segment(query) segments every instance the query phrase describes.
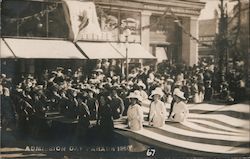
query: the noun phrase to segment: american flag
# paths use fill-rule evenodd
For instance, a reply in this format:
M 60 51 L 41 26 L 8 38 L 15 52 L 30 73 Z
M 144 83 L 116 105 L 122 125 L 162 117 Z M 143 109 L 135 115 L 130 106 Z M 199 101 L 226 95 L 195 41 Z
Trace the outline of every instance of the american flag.
M 176 123 L 166 120 L 166 124 L 160 128 L 149 126 L 147 121 L 144 122 L 144 129 L 137 131 L 132 131 L 128 129 L 125 121 L 116 121 L 115 127 L 117 132 L 121 134 L 129 137 L 145 144 L 158 147 L 165 149 L 170 149 L 191 154 L 202 155 L 249 155 L 250 151 L 250 114 L 250 108 L 248 104 L 223 105 L 203 104 L 188 104 L 189 111 L 190 111 L 188 119 L 182 123 Z M 142 106 L 146 121 L 149 110 L 148 104 L 144 104 Z M 168 103 L 166 106 L 169 111 L 170 105 Z

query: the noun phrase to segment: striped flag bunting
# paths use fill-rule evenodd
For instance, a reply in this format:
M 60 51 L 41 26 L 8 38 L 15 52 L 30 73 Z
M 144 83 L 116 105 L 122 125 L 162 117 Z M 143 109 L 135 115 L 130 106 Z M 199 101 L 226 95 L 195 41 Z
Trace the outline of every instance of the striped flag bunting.
M 149 111 L 149 101 L 141 105 L 144 112 L 144 128 L 139 131 L 133 131 L 129 129 L 126 123 L 126 118 L 115 121 L 116 132 L 129 137 L 145 144 L 158 147 L 165 149 L 171 149 L 177 151 L 193 154 L 204 155 L 248 155 L 250 152 L 250 107 L 246 104 L 224 105 L 200 104 L 188 104 L 189 111 L 190 111 L 188 119 L 182 123 L 178 123 L 167 120 L 165 125 L 159 129 L 148 125 L 147 119 Z M 170 108 L 170 104 L 166 104 L 166 107 L 169 113 Z

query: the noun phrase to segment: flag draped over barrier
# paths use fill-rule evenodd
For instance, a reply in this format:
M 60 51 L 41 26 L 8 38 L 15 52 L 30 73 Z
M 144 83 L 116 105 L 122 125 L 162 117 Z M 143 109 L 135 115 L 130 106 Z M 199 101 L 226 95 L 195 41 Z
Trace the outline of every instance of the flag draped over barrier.
M 93 2 L 86 2 L 71 0 L 64 0 L 65 4 L 64 9 L 66 16 L 67 22 L 71 29 L 70 38 L 74 41 L 82 40 L 88 36 L 92 38 L 99 37 L 101 36 L 101 31 L 97 16 L 95 5 Z
M 182 123 L 178 123 L 166 121 L 166 125 L 160 128 L 156 128 L 148 125 L 147 119 L 149 108 L 144 105 L 142 106 L 145 117 L 144 128 L 139 131 L 133 131 L 129 129 L 125 121 L 126 120 L 115 121 L 115 127 L 117 132 L 123 135 L 152 146 L 160 147 L 166 149 L 172 149 L 177 151 L 200 155 L 234 155 L 238 154 L 245 155 L 250 153 L 249 145 L 250 143 L 250 135 L 249 106 L 245 104 L 240 104 L 228 106 L 222 105 L 200 104 L 198 105 L 194 104 L 192 105 L 188 105 L 190 112 L 188 119 Z M 171 105 L 166 105 L 168 112 Z

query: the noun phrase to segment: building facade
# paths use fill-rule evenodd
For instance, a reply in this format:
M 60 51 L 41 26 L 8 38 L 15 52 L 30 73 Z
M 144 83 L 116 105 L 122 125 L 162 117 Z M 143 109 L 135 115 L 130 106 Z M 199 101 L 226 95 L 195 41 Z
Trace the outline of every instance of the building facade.
M 202 44 L 199 44 L 199 57 L 214 57 L 216 53 L 215 52 L 214 47 L 213 47 L 216 36 L 218 33 L 218 18 L 213 18 L 215 19 L 201 20 L 199 22 L 199 39 Z M 206 45 L 201 45 L 204 44 Z
M 200 12 L 204 7 L 205 3 L 201 2 L 197 0 L 131 0 L 127 1 L 121 0 L 94 0 L 97 7 L 97 11 L 102 10 L 101 12 L 106 11 L 105 16 L 109 15 L 113 17 L 117 17 L 117 21 L 121 27 L 121 29 L 117 28 L 120 31 L 115 31 L 115 34 L 117 34 L 117 40 L 124 40 L 122 35 L 123 33 L 124 19 L 130 19 L 132 24 L 133 20 L 135 23 L 135 29 L 132 33 L 132 35 L 129 40 L 136 42 L 140 42 L 144 48 L 148 50 L 159 59 L 166 59 L 172 62 L 183 62 L 188 65 L 192 65 L 197 63 L 198 59 L 198 46 L 197 41 L 191 40 L 190 36 L 184 33 L 183 28 L 185 28 L 185 31 L 191 33 L 194 37 L 198 38 L 199 31 L 198 23 L 198 19 Z M 183 27 L 178 26 L 178 21 L 180 22 Z M 103 21 L 101 25 L 102 28 Z
M 118 43 L 124 42 L 135 43 L 139 43 L 147 50 L 157 57 L 159 61 L 164 60 L 168 60 L 174 63 L 178 62 L 181 63 L 183 62 L 190 66 L 197 63 L 198 59 L 198 43 L 194 40 L 191 39 L 188 33 L 197 38 L 199 33 L 198 20 L 201 11 L 204 7 L 205 3 L 201 2 L 198 0 L 127 0 L 93 0 L 97 14 L 92 16 L 97 16 L 101 30 L 101 34 L 85 34 L 81 37 L 81 41 L 86 41 L 91 42 L 102 41 Z M 4 7 L 2 9 L 2 36 L 24 38 L 57 38 L 66 40 L 70 40 L 70 31 L 72 27 L 68 21 L 69 17 L 66 13 L 64 2 L 69 0 L 59 1 L 58 0 L 52 1 L 39 0 L 33 1 L 34 0 L 24 1 L 10 0 L 2 2 Z M 84 21 L 84 15 L 79 16 L 79 20 Z M 127 29 L 131 30 L 127 36 Z

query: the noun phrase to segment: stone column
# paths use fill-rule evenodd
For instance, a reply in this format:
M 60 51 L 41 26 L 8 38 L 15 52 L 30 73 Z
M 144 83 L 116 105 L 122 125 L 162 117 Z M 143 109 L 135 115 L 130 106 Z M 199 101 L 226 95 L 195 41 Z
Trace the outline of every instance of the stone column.
M 141 30 L 141 43 L 144 48 L 149 51 L 150 51 L 150 28 L 148 27 Z M 150 20 L 151 12 L 147 11 L 142 11 L 141 14 L 141 27 L 148 26 L 150 25 Z
M 190 66 L 194 66 L 193 65 L 198 63 L 198 43 L 194 40 L 192 40 L 190 36 L 182 31 L 182 61 L 186 64 Z M 198 38 L 198 17 L 192 17 L 190 18 L 183 18 L 183 26 L 185 30 L 195 37 Z

